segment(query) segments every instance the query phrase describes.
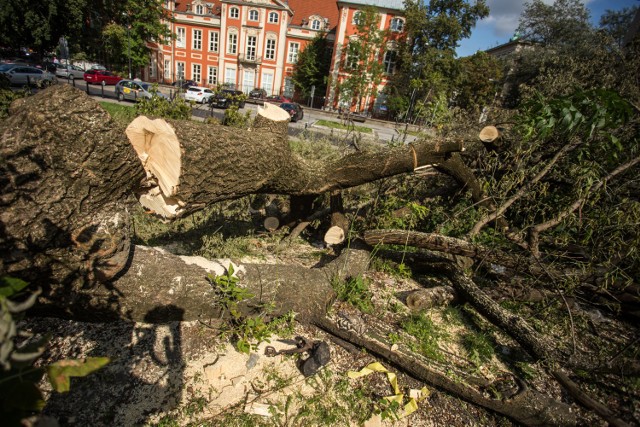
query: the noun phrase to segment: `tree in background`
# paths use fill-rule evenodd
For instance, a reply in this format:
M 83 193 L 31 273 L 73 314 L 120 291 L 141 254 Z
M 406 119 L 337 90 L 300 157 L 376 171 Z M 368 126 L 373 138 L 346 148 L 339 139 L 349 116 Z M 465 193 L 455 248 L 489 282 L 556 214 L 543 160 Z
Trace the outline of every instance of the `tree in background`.
M 593 32 L 590 23 L 590 12 L 580 0 L 555 0 L 553 4 L 548 5 L 541 0 L 534 0 L 530 3 L 525 3 L 525 8 L 520 18 L 518 29 L 522 39 L 548 46 L 561 47 L 571 49 L 584 46 L 585 36 L 591 37 Z
M 376 8 L 367 7 L 359 11 L 356 21 L 356 33 L 352 37 L 342 51 L 341 68 L 349 74 L 335 82 L 341 104 L 355 107 L 358 112 L 364 99 L 374 99 L 378 93 L 378 86 L 382 80 L 384 70 L 381 58 L 384 53 L 380 48 L 384 45 L 388 35 L 387 31 L 379 30 L 380 17 Z
M 418 105 L 423 106 L 430 103 L 434 106 L 446 101 L 452 90 L 451 80 L 458 74 L 455 58 L 455 50 L 461 40 L 469 36 L 478 19 L 488 16 L 489 10 L 484 0 L 480 0 L 476 2 L 431 0 L 427 1 L 405 0 L 405 14 L 406 22 L 405 29 L 407 36 L 399 41 L 397 68 L 388 91 L 390 109 L 399 117 L 407 114 L 412 96 Z M 428 109 L 421 109 L 428 115 Z
M 311 43 L 307 44 L 300 53 L 292 75 L 293 81 L 296 87 L 305 96 L 309 96 L 311 92 L 312 87 L 315 86 L 315 94 L 325 94 L 326 92 L 331 61 L 331 46 L 324 35 L 317 35 Z
M 503 65 L 498 59 L 484 52 L 478 52 L 475 54 L 458 60 L 459 72 L 458 81 L 456 85 L 456 90 L 455 105 L 469 111 L 480 111 L 483 107 L 492 103 L 494 99 L 503 75 Z
M 599 26 L 614 39 L 619 47 L 622 47 L 625 36 L 639 8 L 637 5 L 632 7 L 623 9 L 618 11 L 606 10 L 600 19 Z
M 129 55 L 134 70 L 147 64 L 149 52 L 144 41 L 168 39 L 171 35 L 167 27 L 160 20 L 166 18 L 162 0 L 100 0 L 96 1 L 80 0 L 42 0 L 35 2 L 24 0 L 5 0 L 0 5 L 0 44 L 7 46 L 33 48 L 42 56 L 57 49 L 59 38 L 63 36 L 68 40 L 71 57 L 84 56 L 124 71 L 128 67 Z

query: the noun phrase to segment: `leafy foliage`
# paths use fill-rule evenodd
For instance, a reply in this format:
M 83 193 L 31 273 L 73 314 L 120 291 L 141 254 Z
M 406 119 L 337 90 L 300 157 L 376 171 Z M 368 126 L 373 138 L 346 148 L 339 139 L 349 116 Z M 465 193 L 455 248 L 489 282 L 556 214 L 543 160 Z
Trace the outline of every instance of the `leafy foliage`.
M 315 94 L 325 94 L 328 83 L 329 70 L 331 65 L 331 47 L 325 35 L 319 34 L 309 43 L 305 47 L 300 53 L 292 75 L 293 81 L 297 89 L 301 91 L 304 96 L 310 96 L 312 86 L 315 86 Z
M 401 322 L 401 328 L 407 333 L 415 338 L 416 342 L 409 343 L 410 347 L 424 355 L 435 360 L 442 361 L 444 357 L 438 346 L 438 342 L 442 339 L 446 338 L 447 334 L 438 327 L 423 311 L 411 315 Z
M 189 120 L 191 117 L 191 108 L 190 104 L 180 97 L 176 97 L 172 100 L 165 99 L 164 97 L 158 96 L 153 96 L 149 99 L 145 98 L 138 99 L 135 105 L 137 115 L 143 115 L 182 120 Z M 151 91 L 152 93 L 157 92 L 157 84 L 154 85 Z
M 75 360 L 61 360 L 47 367 L 39 368 L 33 366 L 34 362 L 45 350 L 48 336 L 17 347 L 14 341 L 20 334 L 16 321 L 22 318 L 25 311 L 34 305 L 41 291 L 27 292 L 28 283 L 16 278 L 2 277 L 0 281 L 0 416 L 7 425 L 20 425 L 23 418 L 39 413 L 43 408 L 45 402 L 37 385 L 46 369 L 49 374 L 50 383 L 57 392 L 68 392 L 70 387 L 69 376 L 83 377 L 107 364 L 110 360 L 104 357 Z
M 236 275 L 232 264 L 230 264 L 225 274 L 221 275 L 209 275 L 208 278 L 213 287 L 216 294 L 216 303 L 223 309 L 223 315 L 228 312 L 230 317 L 230 334 L 236 337 L 236 347 L 238 351 L 245 353 L 255 350 L 261 342 L 269 342 L 270 336 L 277 332 L 281 333 L 291 326 L 295 316 L 290 313 L 267 322 L 264 321 L 264 316 L 269 314 L 269 306 L 260 316 L 252 317 L 244 316 L 239 306 L 242 302 L 255 297 L 247 289 L 239 285 L 239 279 Z
M 369 6 L 359 11 L 359 18 L 356 24 L 356 33 L 349 40 L 343 51 L 342 64 L 349 73 L 344 79 L 335 82 L 341 103 L 348 108 L 355 107 L 358 112 L 361 107 L 361 101 L 367 97 L 376 98 L 378 91 L 378 86 L 382 80 L 383 70 L 380 48 L 388 36 L 387 32 L 379 29 L 380 16 L 376 8 Z

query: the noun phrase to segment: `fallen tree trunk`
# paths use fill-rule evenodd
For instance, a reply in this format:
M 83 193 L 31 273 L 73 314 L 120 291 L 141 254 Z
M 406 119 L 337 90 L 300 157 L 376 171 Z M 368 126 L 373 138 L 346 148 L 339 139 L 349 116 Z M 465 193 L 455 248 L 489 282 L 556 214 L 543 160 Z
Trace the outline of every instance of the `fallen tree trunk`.
M 3 208 L 0 233 L 0 250 L 4 255 L 0 269 L 0 275 L 11 275 L 45 286 L 49 283 L 66 283 L 78 289 L 112 278 L 125 268 L 130 246 L 128 210 L 136 200 L 130 196 L 135 193 L 150 210 L 168 218 L 178 217 L 218 201 L 232 199 L 255 193 L 283 194 L 304 197 L 353 186 L 412 170 L 419 165 L 443 162 L 450 153 L 462 150 L 460 142 L 425 141 L 385 151 L 367 153 L 361 152 L 312 168 L 289 148 L 278 108 L 270 112 L 269 106 L 251 130 L 243 130 L 188 121 L 159 121 L 140 117 L 129 126 L 130 143 L 125 133 L 98 104 L 83 92 L 66 85 L 58 85 L 13 103 L 10 117 L 0 122 L 2 140 L 0 173 L 4 178 L 0 195 Z
M 91 288 L 77 290 L 73 292 L 63 286 L 53 286 L 51 292 L 40 299 L 36 314 L 88 321 L 101 321 L 121 319 L 138 322 L 160 322 L 201 320 L 207 322 L 218 319 L 222 321 L 225 313 L 215 284 L 208 280 L 208 275 L 224 275 L 232 260 L 210 260 L 195 256 L 177 256 L 158 248 L 135 246 L 130 267 L 114 281 Z M 265 312 L 273 317 L 292 311 L 297 313 L 297 319 L 304 322 L 323 316 L 335 297 L 331 284 L 331 279 L 361 274 L 366 270 L 369 260 L 368 251 L 350 249 L 345 251 L 332 262 L 321 268 L 310 268 L 288 265 L 233 263 L 235 273 L 239 279 L 238 286 L 247 290 L 252 296 L 240 304 L 241 313 L 248 316 L 259 314 L 266 306 L 273 307 Z M 149 313 L 157 313 L 161 315 L 149 320 Z M 171 310 L 157 310 L 162 307 L 172 307 Z
M 576 419 L 569 406 L 545 395 L 539 393 L 521 384 L 517 393 L 509 398 L 503 399 L 494 399 L 487 396 L 482 390 L 491 388 L 491 384 L 465 377 L 459 373 L 453 378 L 433 368 L 433 361 L 422 357 L 401 345 L 396 349 L 392 350 L 390 345 L 383 337 L 396 330 L 385 330 L 384 325 L 374 324 L 369 320 L 366 332 L 360 333 L 340 327 L 339 323 L 330 318 L 326 317 L 316 322 L 318 327 L 346 341 L 361 347 L 372 353 L 385 359 L 399 367 L 414 377 L 470 402 L 506 416 L 524 425 L 531 426 L 572 426 L 576 425 Z

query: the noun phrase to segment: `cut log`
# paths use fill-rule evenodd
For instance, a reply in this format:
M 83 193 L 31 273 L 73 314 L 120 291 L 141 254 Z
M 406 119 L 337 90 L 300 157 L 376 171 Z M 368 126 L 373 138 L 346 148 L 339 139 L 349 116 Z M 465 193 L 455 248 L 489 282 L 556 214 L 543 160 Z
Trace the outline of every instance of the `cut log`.
M 148 321 L 147 315 L 157 307 L 173 306 L 176 310 L 163 312 L 161 318 L 153 319 L 154 322 L 185 321 L 218 319 L 224 314 L 213 285 L 207 278 L 208 274 L 224 275 L 232 260 L 208 260 L 202 257 L 177 256 L 158 248 L 135 246 L 130 268 L 115 281 L 89 289 L 81 289 L 71 292 L 62 286 L 53 286 L 53 292 L 41 298 L 34 314 L 88 321 L 103 321 L 119 319 L 141 322 Z M 321 268 L 308 268 L 290 265 L 252 264 L 233 262 L 235 272 L 239 279 L 238 286 L 246 288 L 253 297 L 241 303 L 239 309 L 246 315 L 255 315 L 265 304 L 273 306 L 272 315 L 276 316 L 292 311 L 296 313 L 298 321 L 309 322 L 325 315 L 327 309 L 336 297 L 330 283 L 332 278 L 363 274 L 369 264 L 369 253 L 362 250 L 348 249 L 332 262 Z
M 331 226 L 327 231 L 324 236 L 324 240 L 326 244 L 331 245 L 335 245 L 343 243 L 345 239 L 345 235 L 344 231 L 341 227 L 335 226 Z
M 438 286 L 430 288 L 413 290 L 407 297 L 406 302 L 408 307 L 412 310 L 423 310 L 447 305 L 457 301 L 458 297 L 454 289 L 449 286 Z
M 495 140 L 499 138 L 500 134 L 498 130 L 495 126 L 487 126 L 483 128 L 479 134 L 479 138 L 482 142 L 486 143 L 490 143 L 495 141 Z
M 280 224 L 279 219 L 275 217 L 266 217 L 263 223 L 265 229 L 270 232 L 277 230 Z
M 276 119 L 281 115 L 280 108 L 267 106 L 251 130 L 242 130 L 190 121 L 137 119 L 129 128 L 129 139 L 124 129 L 118 126 L 100 106 L 83 92 L 68 85 L 56 85 L 12 104 L 8 118 L 0 122 L 2 140 L 0 174 L 4 179 L 0 194 L 3 207 L 0 232 L 0 252 L 5 254 L 0 265 L 0 275 L 9 275 L 44 285 L 66 283 L 80 289 L 101 279 L 108 280 L 126 268 L 130 237 L 128 208 L 136 201 L 130 196 L 136 193 L 149 212 L 167 218 L 176 218 L 219 201 L 233 199 L 252 194 L 280 194 L 309 197 L 410 171 L 417 166 L 442 162 L 453 152 L 462 150 L 462 142 L 426 141 L 378 152 L 360 152 L 313 168 L 291 151 L 286 136 L 286 121 Z

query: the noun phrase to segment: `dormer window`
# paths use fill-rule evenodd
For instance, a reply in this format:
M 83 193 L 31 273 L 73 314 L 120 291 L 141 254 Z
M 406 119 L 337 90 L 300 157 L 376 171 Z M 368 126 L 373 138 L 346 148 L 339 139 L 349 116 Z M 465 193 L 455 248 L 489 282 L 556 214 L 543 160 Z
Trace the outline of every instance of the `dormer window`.
M 393 32 L 399 32 L 403 31 L 404 27 L 404 20 L 400 18 L 393 18 L 391 21 L 390 26 L 390 30 Z
M 232 18 L 239 18 L 239 9 L 236 7 L 231 7 L 229 10 L 229 17 Z
M 256 10 L 250 10 L 249 13 L 248 19 L 251 21 L 258 21 L 259 19 L 259 12 Z
M 321 21 L 317 19 L 313 19 L 311 22 L 310 28 L 313 30 L 320 30 L 321 28 Z
M 195 7 L 195 13 L 199 15 L 203 15 L 205 9 L 203 5 L 199 4 L 198 3 Z

